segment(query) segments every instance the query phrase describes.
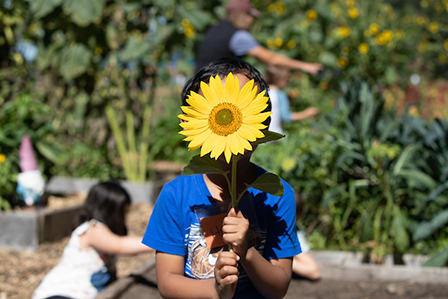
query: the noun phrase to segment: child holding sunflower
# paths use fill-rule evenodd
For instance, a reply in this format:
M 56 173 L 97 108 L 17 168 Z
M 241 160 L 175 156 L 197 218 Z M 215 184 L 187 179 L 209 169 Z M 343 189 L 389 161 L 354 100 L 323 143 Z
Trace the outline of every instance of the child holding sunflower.
M 191 150 L 200 148 L 201 152 L 184 170 L 184 174 L 164 186 L 156 203 L 142 243 L 157 250 L 156 261 L 158 288 L 163 297 L 190 298 L 260 298 L 285 297 L 292 274 L 292 258 L 301 251 L 295 228 L 295 202 L 294 191 L 287 183 L 249 161 L 258 141 L 271 135 L 266 129 L 269 124 L 270 104 L 267 94 L 268 87 L 258 71 L 249 64 L 237 58 L 222 58 L 203 68 L 187 82 L 182 92 L 183 114 L 179 116 L 183 129 L 180 133 L 185 135 Z M 274 192 L 270 186 L 275 186 L 277 182 L 283 188 L 281 192 Z

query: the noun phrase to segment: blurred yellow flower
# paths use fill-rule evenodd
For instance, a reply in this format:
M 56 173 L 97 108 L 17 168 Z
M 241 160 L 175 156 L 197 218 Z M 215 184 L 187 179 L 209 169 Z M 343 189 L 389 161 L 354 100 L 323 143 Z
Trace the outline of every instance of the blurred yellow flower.
M 403 19 L 405 23 L 407 23 L 411 22 L 411 17 L 409 15 L 405 15 Z
M 311 22 L 317 18 L 317 12 L 311 9 L 306 12 L 306 17 L 307 21 Z
M 188 19 L 184 18 L 183 20 L 182 18 L 181 24 L 185 27 L 189 26 L 190 25 L 190 21 Z
M 400 39 L 404 36 L 404 31 L 401 29 L 397 29 L 396 33 L 395 34 L 399 40 Z
M 427 8 L 429 4 L 428 3 L 426 0 L 422 0 L 421 2 L 420 0 L 420 6 L 423 8 Z
M 351 7 L 355 5 L 355 0 L 347 0 L 346 3 L 347 6 L 350 7 Z
M 417 23 L 419 25 L 424 25 L 426 22 L 425 18 L 421 16 L 416 16 L 418 15 L 414 16 L 414 23 Z
M 102 49 L 98 47 L 97 48 L 96 47 L 94 51 L 95 55 L 101 55 L 102 53 Z
M 328 83 L 324 81 L 323 81 L 319 83 L 319 87 L 324 90 L 328 89 Z
M 443 12 L 443 8 L 441 4 L 439 3 L 438 2 L 435 6 L 437 13 L 439 13 L 439 14 Z
M 378 34 L 375 38 L 376 43 L 380 45 L 383 45 L 387 43 L 387 41 L 383 34 Z
M 295 48 L 296 46 L 296 42 L 293 40 L 289 40 L 286 45 L 287 48 L 290 49 Z
M 268 38 L 267 43 L 267 47 L 271 49 L 275 48 L 275 42 L 273 38 Z
M 379 32 L 380 28 L 378 24 L 374 23 L 372 23 L 371 25 L 370 23 L 369 30 L 372 35 L 378 34 L 377 33 Z
M 282 46 L 283 42 L 282 38 L 278 37 L 276 37 L 274 43 L 275 41 L 275 45 L 278 49 L 279 48 Z
M 444 46 L 445 50 L 447 50 L 448 52 L 448 40 L 447 38 L 444 42 Z
M 369 49 L 369 48 L 368 44 L 364 43 L 361 43 L 359 46 L 359 52 L 363 54 L 364 54 L 368 53 Z
M 276 11 L 277 7 L 274 3 L 270 3 L 272 4 L 269 4 L 268 9 L 268 11 L 272 13 L 272 12 Z
M 346 68 L 349 62 L 349 60 L 347 58 L 343 57 L 339 57 L 337 61 L 337 65 L 338 67 L 343 69 Z
M 347 47 L 342 47 L 341 49 L 341 53 L 346 54 L 350 53 L 349 52 L 349 48 Z
M 425 41 L 421 42 L 417 45 L 417 50 L 419 53 L 423 53 L 426 52 L 427 48 L 427 42 Z
M 433 33 L 437 33 L 438 31 L 438 24 L 435 22 L 431 22 L 429 26 L 429 30 Z
M 6 160 L 6 156 L 4 154 L 0 154 L 0 164 L 4 162 Z
M 349 36 L 351 32 L 350 28 L 346 26 L 342 26 L 338 28 L 337 29 L 337 33 L 340 37 L 345 38 Z
M 371 36 L 371 34 L 369 30 L 368 29 L 363 31 L 365 32 L 363 33 L 366 38 L 367 36 L 367 38 Z
M 286 7 L 285 9 L 285 4 L 283 2 L 279 1 L 278 3 L 277 1 L 277 12 L 281 15 L 283 15 L 285 13 Z
M 386 30 L 384 30 L 382 34 L 386 40 L 386 41 L 390 41 L 393 37 L 394 35 L 392 31 L 388 29 Z
M 184 30 L 184 35 L 188 37 L 189 38 L 194 38 L 195 34 L 196 36 L 196 31 L 194 27 L 191 25 L 187 26 L 186 26 Z
M 359 16 L 359 12 L 357 8 L 352 7 L 352 8 L 349 9 L 348 12 L 349 17 L 353 19 L 357 18 Z
M 439 60 L 444 63 L 447 62 L 447 57 L 444 53 L 440 53 L 439 56 Z

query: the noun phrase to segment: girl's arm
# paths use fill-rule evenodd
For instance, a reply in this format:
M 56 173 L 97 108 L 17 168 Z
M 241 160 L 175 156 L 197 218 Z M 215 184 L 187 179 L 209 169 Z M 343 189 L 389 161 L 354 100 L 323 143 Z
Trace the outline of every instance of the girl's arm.
M 215 280 L 213 279 L 200 280 L 194 279 L 184 276 L 184 272 L 185 258 L 182 256 L 169 254 L 157 251 L 156 256 L 156 270 L 158 286 L 158 290 L 163 298 L 219 298 L 218 294 L 215 287 Z
M 235 253 L 239 255 L 240 262 L 257 290 L 266 298 L 282 298 L 286 295 L 292 275 L 292 257 L 288 258 L 267 260 L 253 247 L 247 248 L 248 244 L 246 235 L 249 228 L 249 221 L 243 215 L 241 211 L 237 212 L 232 208 L 223 222 L 223 237 L 224 241 L 233 246 Z
M 153 250 L 149 247 L 141 243 L 143 237 L 135 236 L 121 236 L 117 235 L 110 230 L 107 226 L 99 225 L 95 225 L 88 230 L 85 234 L 80 237 L 80 242 L 81 247 L 85 248 L 92 247 L 101 252 L 109 254 L 127 255 L 131 255 L 145 252 L 149 252 Z

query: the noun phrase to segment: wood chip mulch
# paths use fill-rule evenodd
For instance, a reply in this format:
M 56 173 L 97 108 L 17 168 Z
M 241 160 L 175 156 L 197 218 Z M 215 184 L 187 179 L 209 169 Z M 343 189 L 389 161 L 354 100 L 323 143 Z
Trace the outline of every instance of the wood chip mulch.
M 13 250 L 5 248 L 0 248 L 0 299 L 18 299 L 31 298 L 33 292 L 47 273 L 58 263 L 64 248 L 69 240 L 69 236 L 57 242 L 47 243 L 40 244 L 35 252 Z M 133 203 L 127 218 L 128 234 L 143 236 L 152 211 L 152 205 L 141 203 Z M 118 277 L 124 277 L 130 274 L 139 266 L 154 256 L 154 253 L 146 253 L 132 256 L 121 256 L 118 261 L 117 265 Z M 86 196 L 85 192 L 64 198 L 49 197 L 47 209 L 58 209 L 82 203 Z

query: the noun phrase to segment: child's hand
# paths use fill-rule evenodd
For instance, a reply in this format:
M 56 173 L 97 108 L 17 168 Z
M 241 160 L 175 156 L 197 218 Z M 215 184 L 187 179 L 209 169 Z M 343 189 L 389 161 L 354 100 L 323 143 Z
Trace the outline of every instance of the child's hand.
M 245 257 L 248 249 L 247 233 L 249 229 L 249 222 L 244 216 L 241 211 L 236 212 L 236 211 L 233 207 L 223 221 L 223 239 L 227 244 L 231 244 L 233 248 L 234 252 L 243 258 Z
M 214 271 L 215 277 L 215 286 L 217 291 L 220 298 L 232 298 L 235 292 L 236 287 L 238 280 L 238 276 L 239 274 L 237 266 L 237 262 L 239 259 L 238 255 L 233 252 L 222 251 L 219 255 L 215 265 Z

